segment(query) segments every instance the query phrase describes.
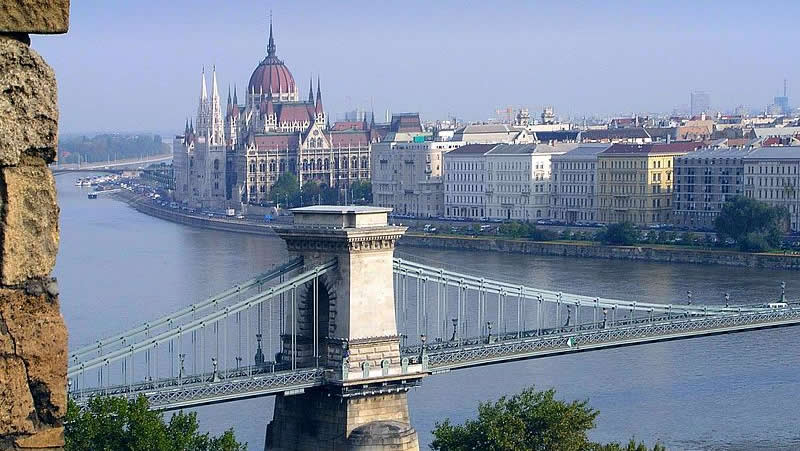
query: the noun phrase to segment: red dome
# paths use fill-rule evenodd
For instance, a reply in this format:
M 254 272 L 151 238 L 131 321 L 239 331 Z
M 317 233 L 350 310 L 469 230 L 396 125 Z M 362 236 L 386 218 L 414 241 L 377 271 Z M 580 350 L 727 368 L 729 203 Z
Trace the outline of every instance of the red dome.
M 294 79 L 291 73 L 281 60 L 274 56 L 268 56 L 258 65 L 251 76 L 248 87 L 248 92 L 254 92 L 257 94 L 263 90 L 264 95 L 270 92 L 274 95 L 285 93 L 296 93 L 296 87 Z

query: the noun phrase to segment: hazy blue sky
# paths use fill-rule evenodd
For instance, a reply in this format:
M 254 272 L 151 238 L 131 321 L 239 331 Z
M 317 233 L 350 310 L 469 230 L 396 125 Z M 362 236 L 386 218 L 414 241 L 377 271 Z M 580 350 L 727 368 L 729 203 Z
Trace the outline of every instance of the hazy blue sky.
M 797 54 L 799 1 L 777 1 L 549 2 L 529 1 L 280 1 L 137 0 L 133 1 L 81 0 L 72 2 L 70 32 L 65 36 L 35 36 L 32 44 L 57 71 L 63 132 L 118 131 L 172 131 L 181 129 L 186 116 L 195 114 L 202 66 L 216 65 L 224 98 L 229 83 L 244 91 L 250 74 L 265 54 L 269 9 L 273 11 L 277 53 L 290 68 L 305 97 L 310 73 L 321 76 L 325 108 L 334 119 L 341 112 L 373 104 L 380 118 L 384 111 L 420 111 L 425 119 L 456 114 L 463 119 L 488 119 L 500 105 L 527 106 L 537 112 L 544 105 L 552 104 L 559 114 L 599 114 L 665 111 L 687 104 L 690 90 L 707 90 L 715 108 L 727 109 L 742 104 L 763 109 L 779 90 L 785 77 L 789 79 L 790 97 L 800 101 L 800 59 Z

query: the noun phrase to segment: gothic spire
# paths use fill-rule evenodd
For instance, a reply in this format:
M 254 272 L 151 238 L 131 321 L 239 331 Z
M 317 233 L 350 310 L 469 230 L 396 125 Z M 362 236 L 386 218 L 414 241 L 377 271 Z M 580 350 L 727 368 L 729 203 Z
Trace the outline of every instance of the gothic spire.
M 313 85 L 313 77 L 314 76 L 310 77 L 309 94 L 308 101 L 309 103 L 313 103 L 314 102 Z
M 201 77 L 202 77 L 201 88 L 201 94 L 200 99 L 202 100 L 206 100 L 208 96 L 207 95 L 206 81 L 205 77 L 204 68 L 203 66 Z
M 276 53 L 276 47 L 274 42 L 272 24 L 272 15 L 270 11 L 270 19 L 269 38 L 268 42 L 267 51 L 268 56 L 270 56 L 274 57 Z
M 236 85 L 234 85 L 233 98 L 233 103 L 236 105 L 238 105 L 238 101 L 236 89 Z
M 320 79 L 318 75 L 318 80 L 316 98 L 315 110 L 316 114 L 323 114 L 322 100 L 321 96 Z

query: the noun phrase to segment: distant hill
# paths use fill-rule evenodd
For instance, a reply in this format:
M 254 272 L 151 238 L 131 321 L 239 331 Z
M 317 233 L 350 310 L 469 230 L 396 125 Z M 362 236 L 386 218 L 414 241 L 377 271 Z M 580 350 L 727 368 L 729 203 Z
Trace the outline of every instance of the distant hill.
M 91 137 L 83 136 L 60 136 L 58 147 L 58 158 L 60 163 L 95 162 L 101 162 L 110 160 L 136 158 L 142 156 L 156 155 L 169 152 L 169 145 L 162 142 L 162 136 L 155 134 L 99 134 Z

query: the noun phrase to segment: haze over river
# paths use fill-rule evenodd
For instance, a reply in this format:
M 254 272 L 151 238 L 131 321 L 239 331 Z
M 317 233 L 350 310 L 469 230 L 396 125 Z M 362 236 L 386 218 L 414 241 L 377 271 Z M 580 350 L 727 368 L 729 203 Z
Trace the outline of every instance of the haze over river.
M 475 414 L 479 402 L 514 393 L 533 384 L 542 389 L 553 387 L 562 400 L 586 399 L 601 412 L 591 438 L 598 441 L 641 439 L 651 445 L 657 439 L 672 449 L 713 450 L 800 449 L 800 353 L 797 346 L 800 328 L 784 328 L 574 354 L 456 371 L 427 378 L 409 396 L 412 423 L 419 433 L 423 449 L 427 449 L 434 423 L 449 417 L 458 423 Z M 225 289 L 287 259 L 287 251 L 281 239 L 191 228 L 150 217 L 106 196 L 88 201 L 85 188 L 73 186 L 77 175 L 57 176 L 61 214 L 61 243 L 55 274 L 59 281 L 62 310 L 69 328 L 71 349 L 111 333 L 157 317 Z M 779 296 L 779 281 L 787 281 L 787 297 L 800 298 L 800 273 L 729 267 L 547 257 L 400 247 L 398 251 L 429 262 L 455 262 L 464 272 L 479 273 L 562 291 L 624 299 L 658 302 L 684 302 L 687 290 L 692 290 L 695 301 L 723 302 L 724 292 L 730 293 L 732 302 L 751 302 Z M 265 428 L 272 415 L 273 399 L 267 397 L 197 408 L 201 426 L 215 434 L 233 426 L 238 439 L 248 442 L 251 450 L 263 449 Z

